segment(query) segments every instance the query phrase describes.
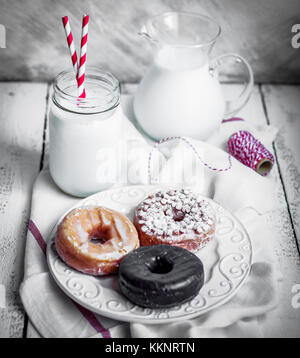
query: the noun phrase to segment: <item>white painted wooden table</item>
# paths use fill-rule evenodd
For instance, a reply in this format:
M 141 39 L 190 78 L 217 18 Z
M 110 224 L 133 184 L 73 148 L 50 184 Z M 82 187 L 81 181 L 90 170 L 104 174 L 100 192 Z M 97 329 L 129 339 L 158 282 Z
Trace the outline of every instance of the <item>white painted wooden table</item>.
M 49 85 L 42 83 L 6 83 L 0 83 L 0 337 L 37 337 L 38 334 L 28 320 L 19 297 L 18 291 L 23 272 L 24 247 L 29 216 L 32 186 L 36 177 L 43 166 L 47 134 L 47 124 L 46 115 L 49 98 Z M 258 126 L 269 123 L 281 129 L 272 149 L 276 159 L 276 164 L 272 172 L 277 184 L 277 188 L 274 199 L 280 208 L 275 210 L 270 219 L 274 229 L 281 233 L 279 242 L 274 242 L 274 251 L 276 255 L 278 268 L 282 271 L 283 279 L 279 286 L 280 296 L 279 306 L 265 317 L 258 317 L 266 337 L 300 337 L 300 307 L 292 306 L 293 290 L 300 290 L 300 219 L 299 215 L 300 197 L 300 86 L 274 85 L 257 85 L 249 102 L 239 115 Z M 134 85 L 123 85 L 123 93 L 133 92 Z M 230 84 L 230 90 L 235 91 L 239 85 Z

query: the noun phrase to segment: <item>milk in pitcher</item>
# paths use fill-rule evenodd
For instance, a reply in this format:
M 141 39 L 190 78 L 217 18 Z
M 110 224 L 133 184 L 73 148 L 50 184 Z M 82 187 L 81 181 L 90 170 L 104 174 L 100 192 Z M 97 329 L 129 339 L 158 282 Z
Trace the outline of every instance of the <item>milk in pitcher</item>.
M 206 139 L 211 133 L 221 122 L 225 109 L 225 101 L 218 81 L 214 76 L 210 74 L 208 59 L 202 52 L 187 48 L 180 48 L 165 46 L 158 53 L 152 66 L 142 81 L 135 96 L 134 105 L 135 114 L 142 129 L 152 137 L 158 139 L 168 136 L 175 136 L 182 135 L 202 139 Z

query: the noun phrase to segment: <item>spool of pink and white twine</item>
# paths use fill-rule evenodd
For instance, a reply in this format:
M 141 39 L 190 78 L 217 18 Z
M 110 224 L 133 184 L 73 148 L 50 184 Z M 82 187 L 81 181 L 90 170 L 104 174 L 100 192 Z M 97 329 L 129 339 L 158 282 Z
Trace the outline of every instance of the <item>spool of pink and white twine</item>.
M 271 170 L 274 163 L 274 156 L 264 147 L 262 143 L 255 138 L 251 133 L 242 130 L 233 134 L 230 138 L 227 144 L 229 153 L 228 158 L 229 165 L 225 168 L 217 168 L 210 165 L 202 159 L 194 145 L 186 138 L 179 136 L 173 136 L 164 138 L 157 142 L 155 144 L 150 152 L 148 159 L 148 175 L 149 183 L 159 181 L 153 179 L 151 173 L 151 161 L 153 152 L 163 143 L 173 140 L 180 140 L 189 146 L 199 160 L 204 166 L 213 171 L 222 172 L 229 171 L 232 167 L 232 156 L 248 167 L 254 170 L 258 173 L 263 176 L 267 175 Z
M 255 171 L 261 175 L 265 176 L 269 173 L 273 166 L 274 162 L 274 156 L 264 147 L 262 143 L 258 140 L 249 132 L 244 130 L 240 130 L 232 135 L 229 140 L 227 144 L 228 148 L 228 152 L 242 163 Z

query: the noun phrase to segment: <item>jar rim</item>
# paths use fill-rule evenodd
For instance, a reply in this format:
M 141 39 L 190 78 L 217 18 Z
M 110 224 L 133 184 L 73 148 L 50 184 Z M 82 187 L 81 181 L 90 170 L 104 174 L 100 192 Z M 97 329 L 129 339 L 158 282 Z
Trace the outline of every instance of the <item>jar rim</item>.
M 93 108 L 97 110 L 93 113 L 103 112 L 116 107 L 120 101 L 120 84 L 117 78 L 111 73 L 99 67 L 90 66 L 86 68 L 85 81 L 87 84 L 91 79 L 100 81 L 98 82 L 106 85 L 107 93 L 103 93 L 99 96 L 89 96 L 86 98 L 80 98 L 77 96 L 68 92 L 65 88 L 77 87 L 75 75 L 73 69 L 64 70 L 55 77 L 53 84 L 53 101 L 63 109 L 85 114 L 84 110 Z M 73 82 L 73 85 L 64 87 L 62 82 L 64 81 L 69 84 Z M 68 107 L 75 106 L 73 110 Z

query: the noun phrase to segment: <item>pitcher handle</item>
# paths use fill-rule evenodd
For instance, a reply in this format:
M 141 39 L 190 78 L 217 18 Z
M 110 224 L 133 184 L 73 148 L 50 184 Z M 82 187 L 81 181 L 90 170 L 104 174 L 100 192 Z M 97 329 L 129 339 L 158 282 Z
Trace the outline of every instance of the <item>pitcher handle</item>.
M 209 67 L 210 72 L 213 77 L 219 77 L 219 69 L 221 65 L 223 65 L 225 59 L 232 58 L 235 60 L 235 63 L 240 63 L 243 67 L 246 73 L 246 77 L 247 77 L 244 88 L 237 98 L 226 102 L 226 107 L 225 111 L 224 118 L 229 118 L 236 114 L 247 102 L 249 100 L 251 93 L 253 89 L 254 82 L 254 78 L 252 69 L 248 62 L 241 56 L 233 53 L 228 53 L 217 57 L 210 62 L 210 69 Z

